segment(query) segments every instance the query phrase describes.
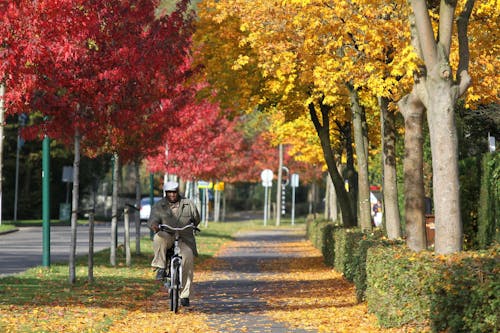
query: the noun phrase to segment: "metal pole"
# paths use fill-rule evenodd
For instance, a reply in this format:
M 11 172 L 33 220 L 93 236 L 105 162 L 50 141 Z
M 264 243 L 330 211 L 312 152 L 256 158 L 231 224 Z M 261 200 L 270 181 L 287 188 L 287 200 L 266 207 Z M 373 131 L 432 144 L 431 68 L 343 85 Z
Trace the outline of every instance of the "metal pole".
M 291 219 L 291 224 L 294 225 L 295 215 L 295 186 L 293 186 L 292 189 L 292 202 Z
M 268 212 L 268 188 L 269 187 L 265 186 L 265 191 L 264 208 L 264 226 L 268 225 L 267 224 Z
M 94 278 L 93 272 L 94 260 L 94 224 L 95 214 L 93 209 L 89 214 L 89 243 L 88 264 L 88 280 L 89 282 L 93 282 Z
M 45 135 L 42 146 L 42 216 L 43 220 L 42 225 L 43 245 L 42 260 L 42 264 L 45 268 L 50 266 L 50 141 L 49 137 Z

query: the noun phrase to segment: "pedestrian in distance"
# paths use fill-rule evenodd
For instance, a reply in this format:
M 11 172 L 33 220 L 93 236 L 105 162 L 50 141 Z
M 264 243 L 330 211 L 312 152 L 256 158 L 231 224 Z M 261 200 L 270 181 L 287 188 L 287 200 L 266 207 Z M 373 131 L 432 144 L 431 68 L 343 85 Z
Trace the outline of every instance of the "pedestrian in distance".
M 374 223 L 376 227 L 381 227 L 382 225 L 382 205 L 379 199 L 375 205 L 374 203 L 373 210 L 373 217 Z
M 163 187 L 164 197 L 153 206 L 148 223 L 149 228 L 155 233 L 153 239 L 153 246 L 154 256 L 151 265 L 156 271 L 156 279 L 162 281 L 167 271 L 167 250 L 173 246 L 174 242 L 174 234 L 160 229 L 159 224 L 165 224 L 177 228 L 183 227 L 192 223 L 197 227 L 200 222 L 200 216 L 197 208 L 193 201 L 180 195 L 179 190 L 179 183 L 170 181 L 165 183 Z M 192 293 L 192 286 L 194 271 L 194 257 L 198 255 L 195 238 L 192 228 L 190 228 L 180 232 L 180 254 L 182 258 L 183 281 L 182 282 L 183 287 L 180 296 L 182 306 L 189 306 L 189 298 Z

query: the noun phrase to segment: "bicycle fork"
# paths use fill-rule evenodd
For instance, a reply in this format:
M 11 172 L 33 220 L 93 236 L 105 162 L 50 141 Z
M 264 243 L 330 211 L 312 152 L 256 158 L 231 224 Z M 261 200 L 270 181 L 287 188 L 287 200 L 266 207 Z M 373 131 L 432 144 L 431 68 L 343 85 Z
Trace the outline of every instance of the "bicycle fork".
M 164 283 L 164 287 L 168 289 L 181 289 L 183 288 L 182 273 L 183 275 L 182 266 L 182 257 L 178 256 L 175 256 L 171 258 L 170 263 L 170 278 Z M 179 280 L 178 284 L 173 281 L 172 279 L 174 278 Z M 178 277 L 177 275 L 176 277 L 177 273 L 178 272 Z M 177 269 L 178 266 L 178 270 Z

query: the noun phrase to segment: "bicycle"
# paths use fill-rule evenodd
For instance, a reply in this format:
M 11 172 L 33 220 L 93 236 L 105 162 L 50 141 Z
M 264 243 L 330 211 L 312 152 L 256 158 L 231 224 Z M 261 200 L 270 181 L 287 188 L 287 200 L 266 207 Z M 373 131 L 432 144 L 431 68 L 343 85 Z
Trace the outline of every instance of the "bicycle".
M 160 230 L 168 232 L 169 230 L 175 232 L 174 237 L 173 254 L 169 256 L 167 251 L 167 267 L 169 267 L 169 273 L 171 273 L 164 278 L 164 286 L 169 290 L 170 304 L 171 311 L 177 313 L 179 305 L 179 295 L 180 291 L 183 287 L 182 282 L 182 257 L 180 254 L 179 240 L 180 238 L 179 232 L 185 230 L 189 228 L 193 228 L 193 232 L 200 231 L 194 224 L 189 224 L 183 227 L 179 228 L 172 227 L 164 224 L 159 224 Z

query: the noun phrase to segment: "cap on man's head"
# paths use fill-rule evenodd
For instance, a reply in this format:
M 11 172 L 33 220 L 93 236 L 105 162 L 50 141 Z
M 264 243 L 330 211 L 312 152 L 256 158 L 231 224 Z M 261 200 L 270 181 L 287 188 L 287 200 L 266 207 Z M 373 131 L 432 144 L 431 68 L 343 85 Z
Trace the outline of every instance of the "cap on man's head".
M 164 183 L 163 189 L 165 192 L 170 191 L 178 191 L 179 185 L 177 182 L 171 181 L 167 181 L 169 182 Z

